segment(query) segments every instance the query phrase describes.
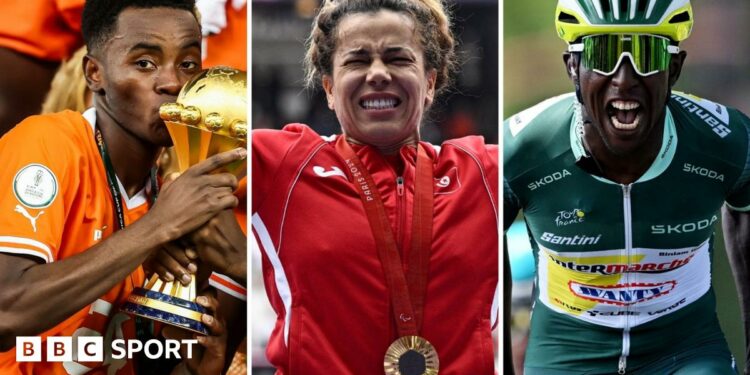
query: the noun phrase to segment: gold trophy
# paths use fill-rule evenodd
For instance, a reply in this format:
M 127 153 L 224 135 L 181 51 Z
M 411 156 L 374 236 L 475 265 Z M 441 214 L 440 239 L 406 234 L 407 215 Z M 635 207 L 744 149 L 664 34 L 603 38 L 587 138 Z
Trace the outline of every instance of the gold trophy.
M 167 127 L 174 145 L 170 155 L 171 164 L 181 173 L 191 166 L 212 155 L 240 147 L 247 147 L 247 116 L 246 73 L 238 70 L 226 67 L 216 67 L 203 71 L 191 79 L 181 90 L 176 103 L 165 103 L 160 108 L 160 115 Z M 135 288 L 121 309 L 128 313 L 159 321 L 202 334 L 208 334 L 206 327 L 200 322 L 201 314 L 205 312 L 202 306 L 195 303 L 196 294 L 195 275 L 189 285 L 184 286 L 178 281 L 164 282 L 155 273 L 145 284 L 143 288 Z M 224 167 L 224 171 L 243 177 L 246 172 L 246 160 L 243 159 Z

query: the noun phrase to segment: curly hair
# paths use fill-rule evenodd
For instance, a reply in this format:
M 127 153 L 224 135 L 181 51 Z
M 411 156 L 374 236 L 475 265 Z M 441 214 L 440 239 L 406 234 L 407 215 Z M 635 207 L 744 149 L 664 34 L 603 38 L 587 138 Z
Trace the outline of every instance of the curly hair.
M 82 20 L 81 27 L 84 40 L 89 52 L 95 52 L 104 45 L 107 39 L 111 37 L 116 28 L 118 18 L 122 11 L 128 8 L 149 8 L 164 7 L 185 10 L 190 12 L 197 16 L 195 10 L 195 0 L 120 0 L 116 1 L 106 0 L 86 0 L 82 14 Z
M 450 14 L 443 5 L 442 0 L 325 0 L 324 4 L 320 7 L 312 25 L 312 29 L 307 41 L 307 50 L 305 58 L 306 85 L 311 88 L 319 84 L 323 75 L 331 75 L 333 70 L 333 55 L 336 48 L 337 36 L 337 27 L 342 19 L 349 14 L 375 12 L 381 10 L 389 10 L 410 16 L 415 22 L 417 34 L 424 51 L 426 69 L 435 69 L 437 73 L 436 86 L 436 94 L 450 86 L 457 66 L 455 47 L 456 43 L 451 27 Z

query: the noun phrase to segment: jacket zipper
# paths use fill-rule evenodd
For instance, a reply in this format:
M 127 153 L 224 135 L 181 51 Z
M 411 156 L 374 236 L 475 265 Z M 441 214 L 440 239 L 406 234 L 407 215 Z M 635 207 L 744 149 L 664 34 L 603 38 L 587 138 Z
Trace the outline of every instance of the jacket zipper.
M 625 281 L 625 285 L 630 285 L 630 274 L 628 270 L 630 266 L 630 261 L 632 249 L 632 223 L 631 200 L 631 190 L 632 184 L 622 185 L 623 195 L 624 222 L 625 240 L 626 270 L 624 274 Z M 622 345 L 622 352 L 618 364 L 618 374 L 622 375 L 626 373 L 627 359 L 630 349 L 630 345 L 629 306 L 626 305 L 624 317 L 625 323 L 623 328 Z
M 406 259 L 403 249 L 403 244 L 404 240 L 403 237 L 406 213 L 405 212 L 405 203 L 404 205 L 405 196 L 404 179 L 401 175 L 396 178 L 397 206 L 397 238 L 399 247 L 402 249 L 401 253 L 402 259 Z

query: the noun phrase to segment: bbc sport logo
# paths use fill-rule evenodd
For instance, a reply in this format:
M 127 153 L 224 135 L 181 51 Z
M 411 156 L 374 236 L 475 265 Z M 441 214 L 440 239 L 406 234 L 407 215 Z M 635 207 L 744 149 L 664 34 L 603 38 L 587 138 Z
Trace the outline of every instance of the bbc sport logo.
M 42 354 L 45 353 L 46 362 L 68 362 L 72 361 L 83 362 L 104 362 L 105 350 L 103 336 L 77 337 L 75 345 L 72 336 L 53 336 L 47 337 L 45 345 L 43 345 L 41 336 L 17 336 L 16 341 L 16 362 L 41 362 L 43 358 Z M 172 339 L 159 340 L 153 339 L 145 341 L 117 339 L 112 341 L 111 346 L 106 352 L 113 359 L 131 359 L 142 351 L 148 359 L 162 358 L 171 359 L 182 359 L 180 351 L 181 345 L 186 345 L 185 358 L 192 358 L 193 346 L 197 344 L 197 340 L 193 339 L 176 340 Z

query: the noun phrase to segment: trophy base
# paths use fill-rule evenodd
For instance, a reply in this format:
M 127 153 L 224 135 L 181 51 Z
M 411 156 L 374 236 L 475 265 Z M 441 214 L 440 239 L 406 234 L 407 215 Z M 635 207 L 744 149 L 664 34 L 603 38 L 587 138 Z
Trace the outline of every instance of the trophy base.
M 193 302 L 156 291 L 140 288 L 135 288 L 120 310 L 130 314 L 161 322 L 181 328 L 200 334 L 209 335 L 208 329 L 201 322 L 201 315 L 206 312 L 205 308 Z

